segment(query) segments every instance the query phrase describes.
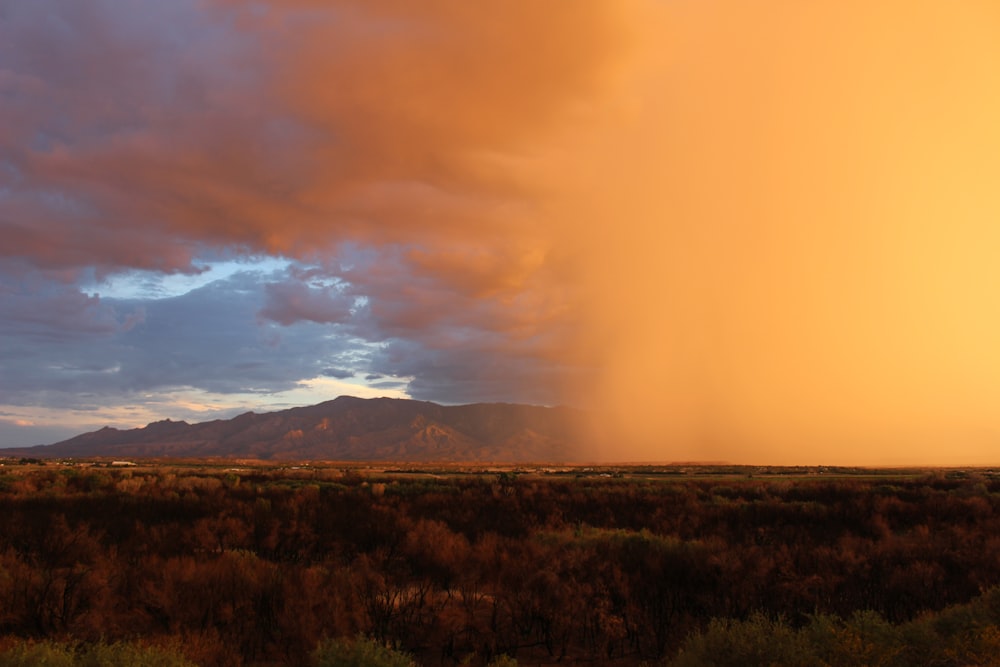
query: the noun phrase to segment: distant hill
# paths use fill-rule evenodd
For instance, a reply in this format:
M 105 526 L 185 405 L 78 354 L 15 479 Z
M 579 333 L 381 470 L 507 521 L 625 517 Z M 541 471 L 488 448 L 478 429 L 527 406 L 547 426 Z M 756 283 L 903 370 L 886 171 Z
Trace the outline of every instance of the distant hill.
M 107 427 L 50 445 L 2 450 L 3 455 L 42 457 L 221 457 L 290 460 L 312 460 L 558 462 L 574 460 L 572 431 L 580 413 L 572 408 L 555 408 L 499 403 L 444 406 L 429 402 L 403 399 L 342 397 L 316 405 L 260 414 L 249 412 L 230 419 L 196 423 L 166 420 L 128 431 Z

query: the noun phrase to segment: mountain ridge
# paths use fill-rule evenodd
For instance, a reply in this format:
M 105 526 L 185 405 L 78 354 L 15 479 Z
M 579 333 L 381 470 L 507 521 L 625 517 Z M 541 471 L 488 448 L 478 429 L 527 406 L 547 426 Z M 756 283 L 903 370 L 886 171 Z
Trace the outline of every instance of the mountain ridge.
M 0 450 L 5 455 L 44 457 L 210 457 L 288 460 L 403 461 L 498 461 L 507 462 L 568 461 L 576 458 L 572 450 L 574 431 L 582 413 L 574 408 L 537 406 L 509 403 L 478 403 L 448 406 L 410 399 L 380 398 L 365 399 L 343 396 L 317 404 L 264 413 L 246 412 L 232 418 L 193 423 L 163 419 L 138 428 L 124 430 L 106 427 L 48 445 Z

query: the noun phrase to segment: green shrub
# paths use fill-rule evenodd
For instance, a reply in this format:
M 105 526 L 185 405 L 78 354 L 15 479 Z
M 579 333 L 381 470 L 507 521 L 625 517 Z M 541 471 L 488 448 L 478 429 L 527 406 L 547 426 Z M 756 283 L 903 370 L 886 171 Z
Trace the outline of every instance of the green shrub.
M 811 667 L 817 664 L 816 656 L 804 638 L 781 620 L 772 620 L 761 614 L 755 614 L 745 621 L 722 619 L 713 620 L 704 632 L 693 636 L 687 641 L 682 652 L 669 664 L 673 667 Z
M 124 642 L 109 644 L 100 643 L 75 645 L 53 642 L 20 642 L 0 653 L 0 667 L 197 667 L 177 652 L 162 648 L 146 647 Z
M 489 662 L 488 667 L 517 667 L 518 663 L 517 660 L 506 655 L 500 655 Z
M 342 638 L 322 641 L 313 654 L 314 662 L 317 667 L 416 667 L 414 663 L 408 654 L 391 649 L 373 640 L 361 637 L 351 640 Z
M 162 648 L 140 646 L 132 643 L 121 642 L 110 644 L 87 644 L 78 651 L 75 664 L 79 667 L 196 667 L 194 663 L 190 662 L 178 652 Z
M 65 646 L 50 642 L 43 642 L 35 644 L 21 643 L 0 653 L 0 667 L 74 667 L 75 663 L 73 650 Z
M 847 621 L 828 615 L 815 615 L 808 625 L 801 630 L 800 634 L 822 664 L 832 667 L 853 667 L 857 665 L 866 665 L 873 667 L 898 665 L 904 644 L 900 626 L 894 626 L 874 611 L 856 611 Z

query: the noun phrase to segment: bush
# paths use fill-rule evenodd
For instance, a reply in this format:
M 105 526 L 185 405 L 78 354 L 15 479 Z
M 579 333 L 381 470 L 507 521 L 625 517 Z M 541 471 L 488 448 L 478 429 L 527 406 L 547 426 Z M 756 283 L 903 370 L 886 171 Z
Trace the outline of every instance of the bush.
M 900 627 L 892 625 L 876 612 L 868 611 L 857 611 L 847 620 L 825 615 L 814 616 L 809 623 L 800 633 L 823 664 L 833 667 L 853 667 L 858 664 L 876 667 L 900 664 L 904 643 Z
M 0 653 L 0 667 L 197 667 L 177 652 L 161 648 L 145 647 L 127 643 L 70 645 L 54 642 L 42 642 L 36 643 L 20 642 Z
M 779 667 L 812 666 L 817 664 L 816 656 L 806 640 L 781 620 L 772 620 L 761 614 L 755 614 L 745 621 L 722 619 L 713 620 L 704 632 L 693 636 L 687 641 L 683 650 L 670 665 L 674 667 Z
M 360 637 L 354 640 L 342 639 L 325 640 L 320 643 L 313 655 L 315 666 L 320 667 L 416 667 L 414 663 L 408 654 L 391 649 L 373 640 Z
M 506 655 L 500 655 L 489 662 L 488 667 L 517 667 L 518 663 L 517 660 Z
M 976 665 L 982 667 L 1000 667 L 1000 628 L 992 620 L 989 609 L 995 601 L 996 593 L 988 593 L 970 605 L 955 606 L 900 625 L 893 625 L 874 611 L 859 611 L 844 619 L 828 615 L 814 615 L 802 629 L 795 630 L 782 621 L 774 621 L 758 613 L 743 621 L 728 619 L 714 619 L 703 632 L 691 636 L 678 656 L 667 664 L 671 667 L 727 667 L 731 666 L 784 667 L 821 665 L 825 667 L 922 667 L 926 665 Z
M 45 642 L 34 644 L 21 643 L 0 653 L 0 667 L 34 667 L 38 666 L 51 667 L 74 667 L 75 663 L 73 650 L 68 647 L 51 642 Z

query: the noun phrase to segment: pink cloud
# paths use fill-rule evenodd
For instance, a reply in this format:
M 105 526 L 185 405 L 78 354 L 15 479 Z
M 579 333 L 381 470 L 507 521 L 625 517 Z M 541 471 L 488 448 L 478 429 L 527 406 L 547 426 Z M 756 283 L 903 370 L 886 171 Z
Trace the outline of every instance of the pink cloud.
M 474 8 L 450 2 L 416 9 L 405 3 L 386 2 L 327 5 L 272 2 L 251 9 L 225 3 L 201 12 L 186 2 L 173 11 L 157 9 L 168 30 L 157 31 L 154 21 L 126 19 L 101 8 L 60 5 L 18 12 L 0 36 L 19 55 L 0 83 L 15 96 L 3 113 L 4 147 L 18 176 L 0 204 L 0 221 L 9 240 L 2 253 L 33 258 L 42 266 L 99 264 L 172 270 L 190 267 L 191 243 L 242 247 L 303 257 L 349 238 L 367 242 L 495 242 L 505 233 L 523 234 L 497 208 L 520 189 L 491 162 L 491 155 L 528 151 L 532 142 L 600 87 L 602 66 L 615 55 L 620 38 L 613 2 L 588 3 L 570 14 L 555 6 L 523 1 Z
M 294 271 L 285 279 L 267 278 L 256 320 L 278 342 L 269 324 L 332 323 L 361 339 L 424 354 L 393 374 L 451 368 L 447 348 L 462 348 L 490 372 L 504 376 L 483 396 L 513 396 L 513 378 L 531 376 L 531 368 L 550 368 L 566 351 L 553 339 L 572 333 L 574 304 L 545 209 L 546 191 L 535 184 L 530 169 L 540 145 L 601 96 L 627 42 L 621 0 L 590 1 L 567 12 L 563 6 L 524 0 L 478 5 L 441 1 L 420 6 L 385 0 L 331 4 L 274 0 L 257 3 L 143 0 L 126 10 L 112 3 L 77 4 L 40 0 L 13 8 L 0 30 L 0 90 L 7 96 L 0 114 L 0 274 L 62 276 L 66 290 L 24 292 L 3 298 L 0 309 L 25 331 L 119 333 L 132 327 L 142 314 L 123 314 L 69 286 L 82 273 L 135 269 L 195 273 L 202 252 L 278 254 L 322 267 L 317 276 Z M 444 387 L 444 374 L 423 386 Z

